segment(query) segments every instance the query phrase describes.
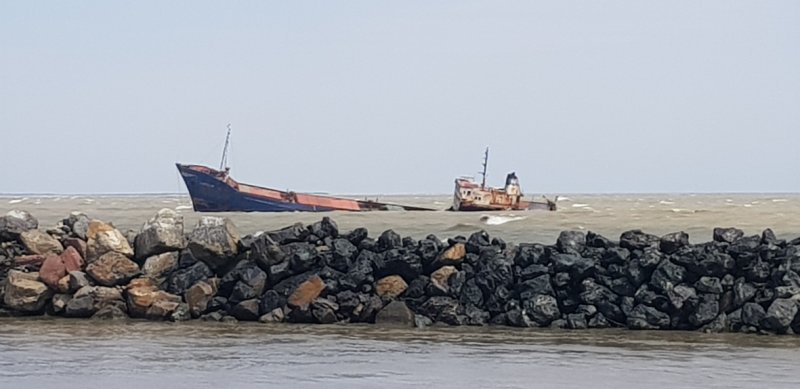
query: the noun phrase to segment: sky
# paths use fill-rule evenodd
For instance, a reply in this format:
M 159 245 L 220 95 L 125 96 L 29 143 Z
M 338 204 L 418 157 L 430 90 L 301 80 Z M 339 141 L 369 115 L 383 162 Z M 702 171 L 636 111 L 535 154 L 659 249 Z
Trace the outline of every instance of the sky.
M 233 177 L 241 182 L 282 189 L 345 194 L 451 194 L 455 176 L 479 174 L 484 148 L 490 147 L 487 183 L 500 186 L 507 172 L 516 171 L 525 194 L 605 193 L 800 192 L 800 1 L 717 1 L 235 1 L 0 1 L 0 193 L 123 193 L 186 192 L 173 163 L 178 162 L 218 166 L 228 122 L 233 129 L 229 160 Z

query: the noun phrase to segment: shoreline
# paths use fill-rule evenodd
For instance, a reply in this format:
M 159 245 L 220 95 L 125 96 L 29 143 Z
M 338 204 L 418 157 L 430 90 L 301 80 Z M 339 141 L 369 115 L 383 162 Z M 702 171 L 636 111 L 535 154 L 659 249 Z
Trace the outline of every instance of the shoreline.
M 442 239 L 432 236 L 415 240 L 388 230 L 373 238 L 364 227 L 344 233 L 329 217 L 308 225 L 297 224 L 261 234 L 240 236 L 232 220 L 204 215 L 192 229 L 184 229 L 183 215 L 164 208 L 135 232 L 122 233 L 112 225 L 74 212 L 53 228 L 41 230 L 35 217 L 24 211 L 12 211 L 0 218 L 0 273 L 2 316 L 31 316 L 42 315 L 100 319 L 193 320 L 202 321 L 325 324 L 371 323 L 404 327 L 473 326 L 542 327 L 565 329 L 613 328 L 788 334 L 800 333 L 800 239 L 780 240 L 768 229 L 759 236 L 747 236 L 736 228 L 714 228 L 712 242 L 692 244 L 682 231 L 658 237 L 635 229 L 622 233 L 617 241 L 587 231 L 563 231 L 554 244 L 527 243 L 509 244 L 483 231 Z

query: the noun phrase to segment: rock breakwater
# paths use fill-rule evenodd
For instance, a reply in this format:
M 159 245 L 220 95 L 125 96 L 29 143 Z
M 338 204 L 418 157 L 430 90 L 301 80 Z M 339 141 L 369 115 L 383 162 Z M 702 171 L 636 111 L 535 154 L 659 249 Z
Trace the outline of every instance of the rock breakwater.
M 800 240 L 778 240 L 770 229 L 755 237 L 734 228 L 714 228 L 709 243 L 691 244 L 687 233 L 677 232 L 658 237 L 638 230 L 623 232 L 617 241 L 592 232 L 563 231 L 554 244 L 523 243 L 509 244 L 482 231 L 442 240 L 432 235 L 418 241 L 387 230 L 374 238 L 363 227 L 343 233 L 329 217 L 309 225 L 296 224 L 282 229 L 241 237 L 232 221 L 224 218 L 205 216 L 190 230 L 185 230 L 182 215 L 163 209 L 142 225 L 140 231 L 121 232 L 111 224 L 74 212 L 53 228 L 42 231 L 36 218 L 24 211 L 13 211 L 0 218 L 0 314 L 7 316 L 40 315 L 103 319 L 189 320 L 318 323 L 369 323 L 422 326 L 438 323 L 450 325 L 497 325 L 575 329 L 621 327 L 633 329 L 800 334 Z

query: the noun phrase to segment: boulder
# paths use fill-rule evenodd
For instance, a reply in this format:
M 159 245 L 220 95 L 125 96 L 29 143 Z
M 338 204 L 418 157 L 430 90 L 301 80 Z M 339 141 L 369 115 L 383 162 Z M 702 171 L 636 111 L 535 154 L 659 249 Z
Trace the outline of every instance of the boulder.
M 142 275 L 159 281 L 159 282 L 163 280 L 177 268 L 179 259 L 178 252 L 165 252 L 160 254 L 149 257 L 146 259 L 142 268 Z
M 765 329 L 779 333 L 786 333 L 798 313 L 798 302 L 793 299 L 780 298 L 773 301 L 767 310 L 764 316 L 760 321 L 761 327 Z
M 741 313 L 741 320 L 743 324 L 754 327 L 757 327 L 761 325 L 761 320 L 765 317 L 766 313 L 764 309 L 761 305 L 755 303 L 749 302 L 743 305 Z
M 285 314 L 282 308 L 276 308 L 259 317 L 259 322 L 266 323 L 279 323 L 285 321 Z
M 160 209 L 158 213 L 146 222 L 142 227 L 135 239 L 135 252 L 137 258 L 146 258 L 167 252 L 182 250 L 185 246 L 183 216 L 171 209 Z
M 550 325 L 552 321 L 560 318 L 561 314 L 559 310 L 558 303 L 555 297 L 547 295 L 536 295 L 531 299 L 523 302 L 523 307 L 531 319 L 541 326 L 546 326 Z
M 255 321 L 259 320 L 259 303 L 258 299 L 249 299 L 238 303 L 231 309 L 230 314 L 238 320 L 245 321 Z
M 76 248 L 72 246 L 67 246 L 63 253 L 59 256 L 67 272 L 78 271 L 82 270 L 85 264 L 82 256 Z
M 449 281 L 452 276 L 459 271 L 453 266 L 444 266 L 435 271 L 431 275 L 431 285 L 436 288 L 441 292 L 447 294 L 450 290 Z
M 120 291 L 116 288 L 96 286 L 84 286 L 75 292 L 72 299 L 68 302 L 65 312 L 65 316 L 74 317 L 90 317 L 98 311 L 108 306 L 119 306 L 124 307 L 124 303 Z
M 401 236 L 392 230 L 385 230 L 379 237 L 377 243 L 378 248 L 382 251 L 393 249 L 402 248 L 402 240 Z
M 640 230 L 632 230 L 621 233 L 620 240 L 619 243 L 620 247 L 632 250 L 643 250 L 649 247 L 654 248 L 658 247 L 661 239 L 657 236 L 645 233 Z
M 87 234 L 88 236 L 89 225 L 91 221 L 88 216 L 80 212 L 75 211 L 70 214 L 68 218 L 62 220 L 62 224 L 69 228 L 73 235 L 77 238 L 84 241 L 88 239 Z
M 14 257 L 14 266 L 20 266 L 37 268 L 41 266 L 45 260 L 46 260 L 47 256 L 39 254 L 34 254 L 30 255 L 23 255 Z
M 86 271 L 95 281 L 104 286 L 113 286 L 125 284 L 140 273 L 139 266 L 124 255 L 115 251 L 109 251 L 88 265 Z
M 64 238 L 62 242 L 67 251 L 71 246 L 80 255 L 82 262 L 85 257 L 86 259 L 87 251 L 88 247 L 86 241 L 81 239 L 72 237 Z
M 70 292 L 73 293 L 86 286 L 91 286 L 90 280 L 87 274 L 83 272 L 79 271 L 72 271 L 68 273 L 67 277 L 69 277 L 68 286 Z
M 403 278 L 397 275 L 391 275 L 377 280 L 376 287 L 376 293 L 381 297 L 391 299 L 395 299 L 406 291 L 408 285 Z
M 67 271 L 61 256 L 50 254 L 43 262 L 39 272 L 39 277 L 41 281 L 54 290 L 58 290 L 60 280 L 67 275 Z
M 0 218 L 0 241 L 5 241 L 17 239 L 22 232 L 38 229 L 38 220 L 29 213 L 21 210 L 11 210 L 1 217 Z
M 713 229 L 713 240 L 716 242 L 733 243 L 735 242 L 744 236 L 744 231 L 734 228 L 720 228 L 718 227 Z
M 91 319 L 96 320 L 124 320 L 129 319 L 123 305 L 121 304 L 110 304 L 101 308 L 91 316 Z
M 7 275 L 4 291 L 3 300 L 5 306 L 15 310 L 27 313 L 38 313 L 43 311 L 46 303 L 54 293 L 44 283 L 37 281 L 38 273 L 26 273 L 15 270 L 10 270 Z
M 661 237 L 659 244 L 659 249 L 663 252 L 667 254 L 671 254 L 676 252 L 680 249 L 689 245 L 689 237 L 687 233 L 682 231 L 667 234 Z
M 89 224 L 87 234 L 87 248 L 86 259 L 89 264 L 109 252 L 114 252 L 127 257 L 132 257 L 134 253 L 126 237 L 118 230 L 110 224 L 97 220 L 92 220 Z
M 640 330 L 651 329 L 667 329 L 670 325 L 670 319 L 669 315 L 654 308 L 643 304 L 640 304 L 635 306 L 628 316 L 627 323 L 628 328 Z
M 682 282 L 686 276 L 686 270 L 684 267 L 677 265 L 666 259 L 663 260 L 652 274 L 650 284 L 658 290 L 665 292 Z
M 28 252 L 32 254 L 40 254 L 44 255 L 49 254 L 60 254 L 64 249 L 61 243 L 57 239 L 46 233 L 38 230 L 29 230 L 22 232 L 19 236 L 20 240 L 23 244 Z
M 719 301 L 712 295 L 705 295 L 700 300 L 694 312 L 688 316 L 689 322 L 696 327 L 700 327 L 711 322 L 713 320 L 719 315 Z
M 184 298 L 188 306 L 190 314 L 194 317 L 198 317 L 206 311 L 209 303 L 217 293 L 219 281 L 216 277 L 211 279 L 197 282 L 185 292 Z
M 189 236 L 188 245 L 188 249 L 193 255 L 197 259 L 204 262 L 213 270 L 227 266 L 234 259 L 238 252 L 239 234 L 235 226 L 229 219 L 219 217 L 203 216 L 199 221 Z
M 586 234 L 581 231 L 562 231 L 557 239 L 556 244 L 558 250 L 562 253 L 575 254 L 579 254 L 583 252 L 586 246 Z
M 150 319 L 165 319 L 173 313 L 182 301 L 180 296 L 174 295 L 158 289 L 153 280 L 148 278 L 139 278 L 131 281 L 126 287 L 127 304 L 129 313 L 133 317 L 142 317 Z
M 405 302 L 395 300 L 386 305 L 384 308 L 379 311 L 375 318 L 375 323 L 379 325 L 387 325 L 396 326 L 413 327 L 415 323 L 415 315 L 408 307 Z
M 62 315 L 66 311 L 66 307 L 69 302 L 73 296 L 69 294 L 55 294 L 52 298 L 52 304 L 51 302 L 53 313 L 57 315 Z
M 288 305 L 294 308 L 298 308 L 304 310 L 308 309 L 309 305 L 318 297 L 325 288 L 325 284 L 319 276 L 315 275 L 301 283 L 292 291 L 287 300 Z
M 463 307 L 461 307 L 458 301 L 452 298 L 443 296 L 434 296 L 425 301 L 419 308 L 420 313 L 432 319 L 437 322 L 441 322 L 451 325 L 461 325 L 465 324 L 467 319 L 465 315 L 463 315 Z
M 327 298 L 317 298 L 312 303 L 310 308 L 312 315 L 316 321 L 321 324 L 334 324 L 337 320 L 336 312 L 339 310 L 339 305 Z
M 184 294 L 186 290 L 199 281 L 212 277 L 213 273 L 209 267 L 203 262 L 196 262 L 192 264 L 174 271 L 169 277 L 166 289 L 170 292 L 176 294 Z
M 320 222 L 316 222 L 309 226 L 309 230 L 311 234 L 321 239 L 330 238 L 336 239 L 339 235 L 338 225 L 329 217 L 325 215 Z
M 465 244 L 461 243 L 457 243 L 444 250 L 436 259 L 437 267 L 444 266 L 453 265 L 457 265 L 462 262 L 466 255 L 466 249 Z
M 555 292 L 551 283 L 551 278 L 549 274 L 543 274 L 539 276 L 517 284 L 518 293 L 520 300 L 527 300 L 532 298 L 536 295 L 548 295 L 555 296 Z

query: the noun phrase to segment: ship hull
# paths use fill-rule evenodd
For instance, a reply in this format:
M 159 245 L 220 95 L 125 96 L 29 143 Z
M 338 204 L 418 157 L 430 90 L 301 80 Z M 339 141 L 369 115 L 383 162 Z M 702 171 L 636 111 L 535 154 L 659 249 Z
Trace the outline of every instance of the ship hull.
M 281 191 L 267 188 L 238 183 L 219 171 L 204 166 L 176 164 L 189 192 L 193 205 L 194 210 L 200 212 L 315 212 L 348 211 L 431 210 L 425 208 L 339 198 Z

